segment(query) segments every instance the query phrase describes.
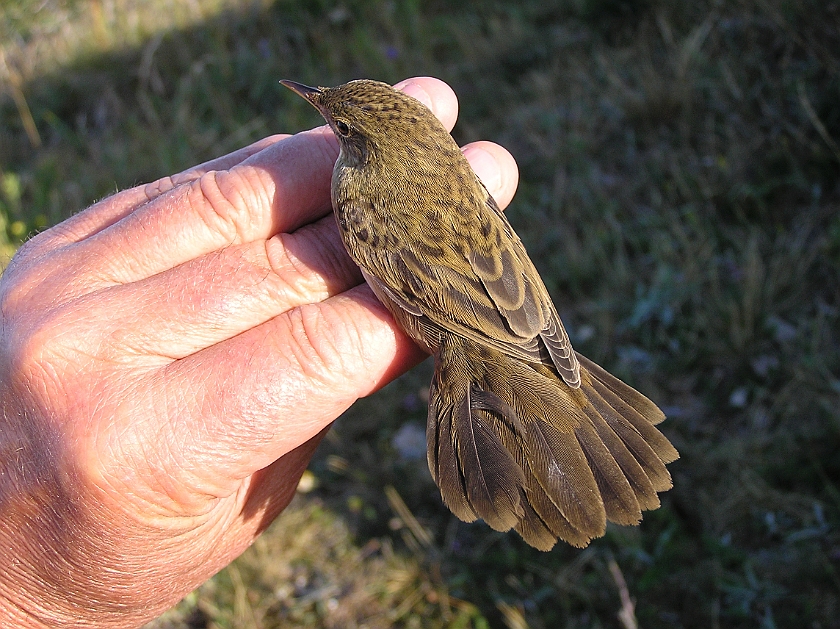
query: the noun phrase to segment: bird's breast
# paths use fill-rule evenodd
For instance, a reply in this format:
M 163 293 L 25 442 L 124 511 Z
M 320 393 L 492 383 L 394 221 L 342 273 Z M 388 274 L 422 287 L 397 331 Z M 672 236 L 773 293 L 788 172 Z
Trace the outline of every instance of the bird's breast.
M 451 267 L 462 273 L 468 254 L 481 243 L 472 242 L 483 235 L 482 222 L 494 220 L 486 213 L 486 192 L 465 162 L 437 164 L 434 172 L 420 172 L 430 164 L 398 161 L 399 167 L 384 169 L 371 164 L 359 168 L 339 160 L 334 170 L 332 184 L 333 205 L 344 242 L 351 256 L 363 267 L 372 250 L 389 251 L 403 256 L 408 251 L 440 267 Z M 409 166 L 419 170 L 414 173 Z

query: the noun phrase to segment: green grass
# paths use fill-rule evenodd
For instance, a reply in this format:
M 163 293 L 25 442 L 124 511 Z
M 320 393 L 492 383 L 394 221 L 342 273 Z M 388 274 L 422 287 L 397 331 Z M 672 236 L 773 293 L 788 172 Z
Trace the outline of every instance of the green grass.
M 391 81 L 418 74 L 435 74 L 452 84 L 462 101 L 457 140 L 492 139 L 510 148 L 521 166 L 522 184 L 509 214 L 553 294 L 578 349 L 652 396 L 670 415 L 664 429 L 683 455 L 671 468 L 676 485 L 638 529 L 614 528 L 584 551 L 562 546 L 545 555 L 529 549 L 515 536 L 456 522 L 441 504 L 423 461 L 400 456 L 394 437 L 405 423 L 424 426 L 428 363 L 355 407 L 340 419 L 310 467 L 317 482 L 242 559 L 191 595 L 158 626 L 271 627 L 278 626 L 617 627 L 621 599 L 610 565 L 620 566 L 641 627 L 833 627 L 840 613 L 840 124 L 840 2 L 745 0 L 674 3 L 661 0 L 590 0 L 502 2 L 474 0 L 454 10 L 445 2 L 217 2 L 6 0 L 0 21 L 5 66 L 0 97 L 0 245 L 7 252 L 26 232 L 55 222 L 114 190 L 166 175 L 274 132 L 293 132 L 319 123 L 316 114 L 276 84 L 281 77 L 327 86 L 362 76 Z M 418 524 L 399 505 L 387 488 L 393 486 Z

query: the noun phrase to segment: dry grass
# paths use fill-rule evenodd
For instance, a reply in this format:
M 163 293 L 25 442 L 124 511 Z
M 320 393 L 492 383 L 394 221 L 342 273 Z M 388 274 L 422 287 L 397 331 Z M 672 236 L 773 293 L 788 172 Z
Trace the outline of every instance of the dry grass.
M 440 568 L 427 564 L 423 556 L 395 552 L 390 539 L 371 539 L 360 548 L 344 521 L 317 501 L 298 498 L 286 511 L 280 521 L 258 540 L 235 564 L 197 590 L 177 608 L 149 625 L 145 629 L 166 629 L 211 622 L 212 626 L 229 628 L 322 627 L 334 629 L 386 628 L 398 625 L 431 627 L 466 626 L 474 620 L 482 627 L 480 612 L 470 604 L 450 597 L 443 582 L 431 576 Z

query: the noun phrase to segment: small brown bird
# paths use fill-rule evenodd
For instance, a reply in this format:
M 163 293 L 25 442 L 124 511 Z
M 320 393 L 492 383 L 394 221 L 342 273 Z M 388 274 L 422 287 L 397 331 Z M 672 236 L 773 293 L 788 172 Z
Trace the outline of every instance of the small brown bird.
M 640 523 L 642 511 L 659 507 L 658 493 L 673 486 L 665 465 L 680 455 L 656 427 L 665 415 L 647 398 L 573 350 L 549 294 L 519 238 L 446 129 L 425 105 L 383 83 L 359 79 L 334 88 L 312 88 L 285 79 L 280 82 L 310 102 L 322 114 L 341 143 L 332 178 L 332 202 L 345 247 L 372 289 L 407 334 L 435 358 L 427 424 L 428 464 L 446 505 L 464 522 L 482 518 L 497 531 L 515 530 L 533 547 L 549 551 L 559 538 L 580 548 L 604 533 L 607 519 L 626 526 Z

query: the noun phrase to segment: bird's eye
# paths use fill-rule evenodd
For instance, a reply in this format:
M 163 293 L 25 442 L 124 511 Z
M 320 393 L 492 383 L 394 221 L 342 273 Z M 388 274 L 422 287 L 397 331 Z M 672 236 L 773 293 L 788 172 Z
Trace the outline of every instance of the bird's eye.
M 350 134 L 350 129 L 349 125 L 344 122 L 340 120 L 336 120 L 335 125 L 336 129 L 340 135 L 345 137 Z

